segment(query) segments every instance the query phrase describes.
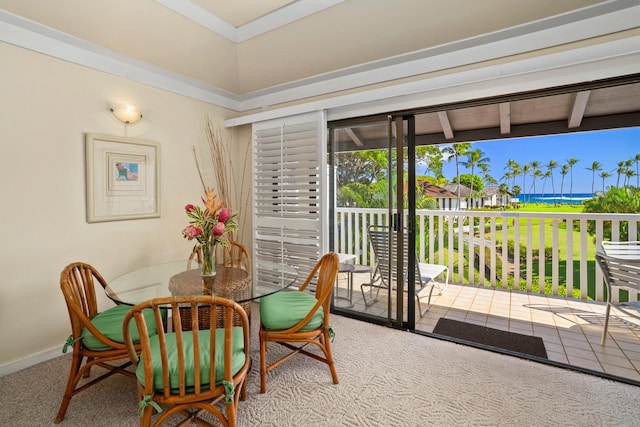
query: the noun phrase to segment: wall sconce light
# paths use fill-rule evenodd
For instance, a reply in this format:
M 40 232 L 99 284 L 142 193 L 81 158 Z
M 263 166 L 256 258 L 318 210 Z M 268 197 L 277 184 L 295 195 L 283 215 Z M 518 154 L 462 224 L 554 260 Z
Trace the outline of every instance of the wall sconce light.
M 129 105 L 119 104 L 108 104 L 108 108 L 115 118 L 124 124 L 133 124 L 139 121 L 143 117 L 138 107 L 133 106 Z

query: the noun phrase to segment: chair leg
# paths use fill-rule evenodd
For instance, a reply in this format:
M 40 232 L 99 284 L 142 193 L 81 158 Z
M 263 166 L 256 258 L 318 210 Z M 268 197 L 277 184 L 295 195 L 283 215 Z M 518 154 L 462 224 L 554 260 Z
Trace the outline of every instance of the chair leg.
M 324 351 L 327 362 L 329 366 L 332 378 L 334 384 L 339 384 L 339 382 L 332 354 L 329 335 L 329 333 L 326 329 L 323 334 L 324 341 L 323 346 L 324 344 Z
M 608 325 L 609 321 L 610 311 L 611 306 L 608 302 L 607 304 L 605 314 L 605 320 L 601 341 L 601 346 L 604 346 L 606 341 Z
M 260 392 L 265 394 L 266 390 L 266 375 L 267 371 L 266 356 L 266 348 L 267 344 L 265 339 L 262 334 L 262 331 L 260 331 Z
M 54 423 L 58 424 L 63 420 L 65 415 L 77 383 L 79 379 L 78 376 L 82 362 L 83 358 L 80 354 L 74 353 L 72 357 L 72 362 L 68 380 L 67 384 L 59 410 L 55 419 Z

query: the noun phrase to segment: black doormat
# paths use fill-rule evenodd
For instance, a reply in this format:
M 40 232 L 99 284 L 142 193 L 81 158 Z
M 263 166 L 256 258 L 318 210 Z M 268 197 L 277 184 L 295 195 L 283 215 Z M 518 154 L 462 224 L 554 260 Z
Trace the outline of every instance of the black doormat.
M 434 328 L 433 333 L 447 336 L 512 351 L 538 357 L 547 358 L 547 355 L 542 338 L 495 329 L 483 326 L 444 318 L 440 318 Z

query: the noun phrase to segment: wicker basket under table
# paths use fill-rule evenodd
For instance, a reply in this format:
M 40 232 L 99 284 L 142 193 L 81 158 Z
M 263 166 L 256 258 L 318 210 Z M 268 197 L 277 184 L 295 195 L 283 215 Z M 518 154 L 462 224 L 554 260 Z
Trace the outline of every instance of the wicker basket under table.
M 203 277 L 199 269 L 188 270 L 172 276 L 169 282 L 169 289 L 172 295 L 213 295 L 229 299 L 238 302 L 243 308 L 250 320 L 251 315 L 252 280 L 250 274 L 245 270 L 233 267 L 216 266 L 216 275 Z M 209 328 L 211 324 L 210 313 L 206 310 L 201 310 L 198 315 L 200 328 L 204 329 Z M 190 330 L 192 318 L 185 309 L 181 314 L 182 330 Z M 218 313 L 215 327 L 222 328 L 222 313 Z M 233 324 L 240 325 L 235 320 Z

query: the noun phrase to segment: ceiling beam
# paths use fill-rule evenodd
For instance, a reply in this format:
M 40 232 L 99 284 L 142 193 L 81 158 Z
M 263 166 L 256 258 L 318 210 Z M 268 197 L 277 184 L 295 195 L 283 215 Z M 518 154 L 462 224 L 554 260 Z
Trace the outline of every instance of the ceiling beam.
M 453 141 L 449 141 L 443 140 L 441 133 L 437 133 L 421 135 L 416 136 L 416 145 L 422 145 L 441 144 L 445 143 L 492 140 L 528 137 L 546 135 L 553 135 L 577 132 L 591 131 L 613 129 L 628 127 L 636 127 L 640 126 L 640 115 L 636 112 L 601 116 L 585 117 L 578 128 L 572 129 L 568 128 L 565 120 L 517 125 L 512 125 L 512 132 L 507 136 L 501 136 L 496 127 L 492 128 L 463 131 L 457 131 Z
M 580 126 L 583 118 L 591 91 L 584 91 L 576 93 L 574 102 L 573 106 L 568 122 L 568 128 L 575 128 Z
M 361 138 L 356 134 L 352 128 L 346 128 L 345 130 L 348 135 L 358 147 L 362 147 L 365 145 L 364 144 Z
M 451 125 L 446 111 L 440 111 L 436 113 L 438 114 L 437 115 L 445 137 L 447 139 L 453 139 L 454 137 Z
M 507 136 L 501 136 L 496 127 L 491 128 L 461 131 L 457 131 L 453 141 L 446 141 L 441 133 L 425 134 L 416 136 L 416 146 L 444 144 L 454 142 L 459 142 L 495 140 L 499 140 L 546 135 L 555 135 L 579 132 L 636 127 L 640 126 L 640 116 L 637 112 L 612 115 L 588 117 L 584 119 L 580 127 L 572 130 L 568 128 L 565 120 L 529 124 L 513 125 L 511 133 Z M 377 149 L 387 149 L 387 138 L 367 138 L 365 147 L 360 149 L 370 150 Z M 350 152 L 357 151 L 351 143 L 347 145 L 343 142 L 338 145 L 336 152 Z M 519 143 L 514 140 L 514 144 Z
M 500 128 L 502 135 L 506 135 L 511 132 L 510 109 L 510 102 L 499 103 Z

